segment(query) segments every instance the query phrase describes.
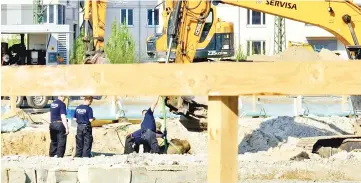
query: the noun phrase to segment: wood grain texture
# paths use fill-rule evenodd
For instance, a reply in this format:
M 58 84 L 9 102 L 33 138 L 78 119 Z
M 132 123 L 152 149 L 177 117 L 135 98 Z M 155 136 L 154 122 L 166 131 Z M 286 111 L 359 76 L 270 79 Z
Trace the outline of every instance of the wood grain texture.
M 209 108 L 208 117 L 208 164 L 208 183 L 236 183 L 238 179 L 238 162 L 237 158 L 238 152 L 238 141 L 237 137 L 238 121 L 238 96 L 210 96 L 209 99 L 208 110 Z
M 30 96 L 43 95 L 50 96 L 65 95 L 69 96 L 84 95 L 102 95 L 135 96 L 176 95 L 196 95 L 215 96 L 266 95 L 354 95 L 361 94 L 361 61 L 312 61 L 308 62 L 284 61 L 282 62 L 242 63 L 204 63 L 182 64 L 121 64 L 50 66 L 29 66 L 1 67 L 2 75 L 2 96 Z

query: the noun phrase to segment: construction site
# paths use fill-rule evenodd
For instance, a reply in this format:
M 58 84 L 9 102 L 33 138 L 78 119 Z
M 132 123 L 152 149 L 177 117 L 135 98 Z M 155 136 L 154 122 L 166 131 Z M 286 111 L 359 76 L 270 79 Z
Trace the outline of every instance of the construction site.
M 33 27 L 22 25 L 5 25 L 1 33 L 21 35 L 18 44 L 2 43 L 1 92 L 1 182 L 8 183 L 143 183 L 256 182 L 306 183 L 361 182 L 361 61 L 361 47 L 358 42 L 361 38 L 361 6 L 352 1 L 304 1 L 294 2 L 272 1 L 163 1 L 157 5 L 162 11 L 162 33 L 152 35 L 143 40 L 150 63 L 116 64 L 104 52 L 107 23 L 107 6 L 114 6 L 107 0 L 96 1 L 85 1 L 81 4 L 84 30 L 83 41 L 85 47 L 82 64 L 69 64 L 70 28 L 64 25 L 41 24 L 43 17 L 39 15 L 50 10 L 36 9 L 44 6 L 42 1 L 37 1 L 32 4 L 37 24 Z M 235 49 L 236 42 L 233 23 L 217 18 L 217 8 L 219 4 L 251 9 L 275 16 L 274 54 L 262 54 L 263 45 L 245 54 Z M 325 48 L 319 49 L 307 43 L 285 41 L 285 19 L 290 19 L 319 27 L 331 33 L 343 45 L 345 54 Z M 66 124 L 69 129 L 66 142 L 64 157 L 49 157 L 53 140 L 51 129 L 53 115 L 53 104 L 61 100 L 63 96 L 66 109 Z M 148 153 L 145 146 L 153 148 L 153 144 L 142 142 L 139 147 L 139 152 L 126 153 L 130 137 L 143 127 L 145 119 L 143 111 L 152 108 L 156 129 L 162 136 L 154 136 L 162 153 Z M 78 146 L 77 137 L 82 124 L 76 119 L 77 109 L 87 100 L 85 96 L 93 96 L 91 104 L 93 120 L 87 121 L 92 129 L 91 157 L 76 158 Z M 62 15 L 60 3 L 54 9 L 55 15 Z M 319 12 L 318 17 L 310 16 L 308 11 Z

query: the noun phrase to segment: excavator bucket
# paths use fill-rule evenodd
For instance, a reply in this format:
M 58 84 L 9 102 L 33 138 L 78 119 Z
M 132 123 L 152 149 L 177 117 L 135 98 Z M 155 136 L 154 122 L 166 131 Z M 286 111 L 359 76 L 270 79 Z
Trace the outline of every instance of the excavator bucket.
M 94 56 L 90 56 L 85 59 L 84 64 L 110 64 L 110 62 L 108 58 L 106 57 L 104 53 L 98 52 L 100 53 L 96 53 Z

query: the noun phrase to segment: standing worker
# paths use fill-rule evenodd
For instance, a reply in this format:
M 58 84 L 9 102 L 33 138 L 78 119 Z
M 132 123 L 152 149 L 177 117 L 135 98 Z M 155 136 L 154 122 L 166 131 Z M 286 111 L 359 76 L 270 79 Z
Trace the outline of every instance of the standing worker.
M 50 113 L 50 122 L 51 122 L 49 127 L 51 140 L 49 153 L 50 157 L 52 157 L 56 156 L 60 158 L 64 157 L 64 155 L 66 147 L 67 135 L 69 134 L 69 130 L 66 117 L 66 106 L 64 102 L 65 98 L 64 96 L 60 96 L 51 104 Z
M 76 146 L 76 152 L 75 157 L 91 157 L 91 151 L 93 139 L 92 132 L 91 122 L 95 119 L 93 115 L 93 111 L 91 107 L 89 106 L 92 104 L 93 98 L 92 96 L 87 96 L 85 97 L 84 98 L 84 103 L 78 106 L 75 110 L 74 119 L 77 123 Z

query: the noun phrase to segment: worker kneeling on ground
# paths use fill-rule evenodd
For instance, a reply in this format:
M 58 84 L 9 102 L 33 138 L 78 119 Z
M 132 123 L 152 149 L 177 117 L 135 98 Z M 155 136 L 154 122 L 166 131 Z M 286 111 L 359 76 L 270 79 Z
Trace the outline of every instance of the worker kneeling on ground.
M 85 96 L 87 97 L 84 97 L 84 103 L 78 106 L 75 110 L 74 119 L 77 123 L 76 146 L 76 152 L 75 157 L 91 157 L 91 151 L 93 139 L 92 132 L 91 122 L 96 119 L 93 116 L 93 111 L 91 107 L 90 106 L 93 100 L 93 97 L 89 96 Z
M 160 131 L 157 131 L 154 116 L 154 110 L 158 103 L 160 97 L 158 97 L 156 101 L 148 110 L 144 110 L 142 111 L 143 119 L 141 123 L 141 129 L 138 130 L 128 135 L 126 139 L 125 146 L 124 154 L 126 154 L 134 152 L 134 151 L 138 153 L 139 151 L 139 145 L 142 144 L 144 148 L 143 152 L 158 153 L 158 154 L 162 153 L 162 152 L 158 144 L 157 137 L 162 137 L 166 136 L 166 131 L 163 135 Z
M 67 137 L 69 130 L 66 117 L 66 106 L 64 102 L 65 98 L 64 96 L 60 96 L 51 104 L 50 109 L 50 122 L 51 122 L 49 127 L 50 133 L 51 142 L 50 145 L 49 156 L 52 157 L 56 156 L 59 158 L 63 157 L 65 153 Z

